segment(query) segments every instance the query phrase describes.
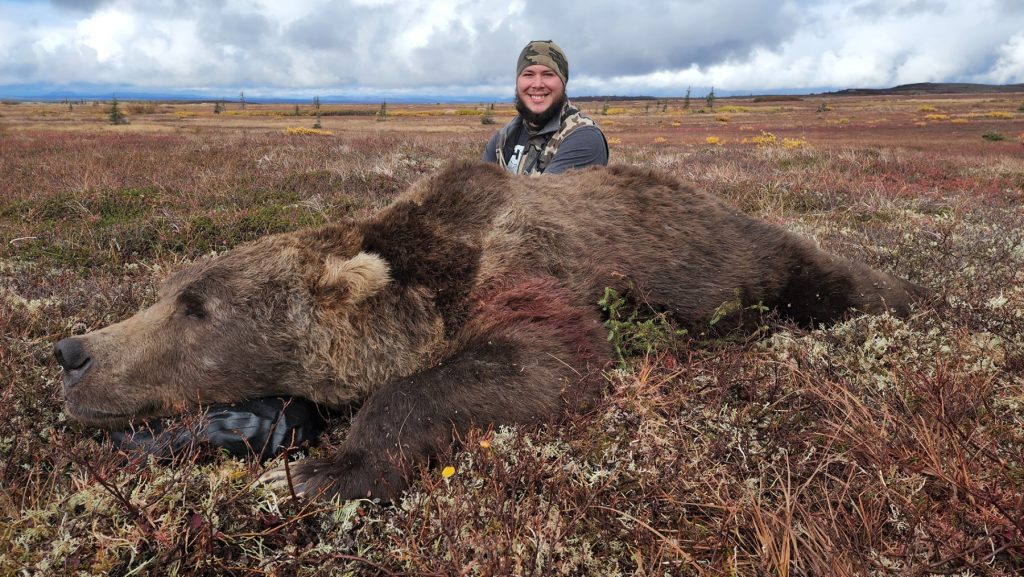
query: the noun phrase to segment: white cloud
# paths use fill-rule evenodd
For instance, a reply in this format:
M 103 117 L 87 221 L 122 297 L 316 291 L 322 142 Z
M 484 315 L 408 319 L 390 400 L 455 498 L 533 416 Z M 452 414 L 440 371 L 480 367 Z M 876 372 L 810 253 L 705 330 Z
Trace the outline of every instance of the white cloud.
M 229 93 L 241 88 L 249 92 L 363 93 L 468 92 L 505 97 L 512 93 L 515 58 L 527 40 L 553 38 L 569 53 L 571 94 L 680 94 L 689 86 L 713 86 L 720 90 L 757 91 L 787 88 L 860 87 L 931 81 L 1024 82 L 1024 15 L 1017 0 L 980 0 L 971 4 L 955 0 L 785 0 L 776 4 L 754 0 L 648 0 L 641 6 L 616 0 L 515 0 L 497 3 L 483 0 L 221 0 L 215 3 L 201 0 L 55 0 L 53 4 L 0 0 L 0 85 L 31 83 L 127 83 L 155 89 L 208 87 Z
M 988 81 L 998 83 L 1012 83 L 1021 82 L 1024 77 L 1024 31 L 1013 36 L 997 50 L 998 58 L 991 70 L 986 76 Z
M 96 13 L 78 23 L 76 27 L 76 34 L 68 38 L 68 44 L 77 44 L 93 50 L 99 63 L 104 64 L 124 57 L 125 50 L 130 48 L 138 35 L 135 16 L 114 8 L 109 8 Z

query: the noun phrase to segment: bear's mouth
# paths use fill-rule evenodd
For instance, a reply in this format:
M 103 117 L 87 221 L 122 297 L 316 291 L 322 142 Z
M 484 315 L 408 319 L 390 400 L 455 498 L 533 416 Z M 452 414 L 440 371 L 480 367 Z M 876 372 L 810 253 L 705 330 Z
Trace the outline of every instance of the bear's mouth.
M 159 416 L 159 406 L 154 402 L 129 411 L 113 411 L 82 406 L 68 400 L 65 404 L 65 409 L 68 414 L 77 420 L 87 425 L 107 429 L 124 428 L 134 421 L 144 421 Z

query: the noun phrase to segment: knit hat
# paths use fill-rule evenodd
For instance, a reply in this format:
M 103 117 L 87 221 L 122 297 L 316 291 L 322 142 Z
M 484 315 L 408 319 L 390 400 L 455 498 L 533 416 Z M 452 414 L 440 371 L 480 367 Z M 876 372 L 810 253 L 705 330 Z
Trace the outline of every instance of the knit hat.
M 563 85 L 567 84 L 569 73 L 568 60 L 563 50 L 551 40 L 534 40 L 525 46 L 519 56 L 516 74 L 517 78 L 524 69 L 532 65 L 538 64 L 546 66 L 554 71 L 562 81 Z

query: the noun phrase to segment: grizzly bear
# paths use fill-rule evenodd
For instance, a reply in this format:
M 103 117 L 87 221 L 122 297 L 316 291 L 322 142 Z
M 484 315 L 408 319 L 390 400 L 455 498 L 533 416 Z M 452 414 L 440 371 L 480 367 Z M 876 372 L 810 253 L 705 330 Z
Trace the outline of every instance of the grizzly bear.
M 393 498 L 407 487 L 409 468 L 429 463 L 473 427 L 545 422 L 594 397 L 602 382 L 601 373 L 612 357 L 598 302 L 608 288 L 642 301 L 688 328 L 706 328 L 713 314 L 737 299 L 743 307 L 770 307 L 801 325 L 832 322 L 850 311 L 908 313 L 922 290 L 902 279 L 826 253 L 794 234 L 746 215 L 666 174 L 630 167 L 594 168 L 553 177 L 512 177 L 491 164 L 460 161 L 415 184 L 389 206 L 368 219 L 269 236 L 184 268 L 166 280 L 154 305 L 119 323 L 59 342 L 54 351 L 62 367 L 67 413 L 85 424 L 120 428 L 131 420 L 174 414 L 199 406 L 273 396 L 301 397 L 331 408 L 358 406 L 347 439 L 333 457 L 303 460 L 291 466 L 291 481 L 301 493 L 348 498 Z

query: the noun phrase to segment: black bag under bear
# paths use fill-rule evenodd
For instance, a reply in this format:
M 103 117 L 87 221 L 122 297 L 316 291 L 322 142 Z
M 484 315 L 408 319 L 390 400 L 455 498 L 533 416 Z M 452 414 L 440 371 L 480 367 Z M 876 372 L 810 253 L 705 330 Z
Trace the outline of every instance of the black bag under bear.
M 190 422 L 165 419 L 153 421 L 141 426 L 119 431 L 111 431 L 110 436 L 116 445 L 125 449 L 142 450 L 162 458 L 169 458 L 194 444 L 224 449 L 233 456 L 241 458 L 257 458 L 262 462 L 278 455 L 286 449 L 307 447 L 315 444 L 326 425 L 324 410 L 307 399 L 271 397 L 228 404 L 212 405 Z

